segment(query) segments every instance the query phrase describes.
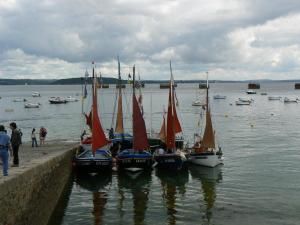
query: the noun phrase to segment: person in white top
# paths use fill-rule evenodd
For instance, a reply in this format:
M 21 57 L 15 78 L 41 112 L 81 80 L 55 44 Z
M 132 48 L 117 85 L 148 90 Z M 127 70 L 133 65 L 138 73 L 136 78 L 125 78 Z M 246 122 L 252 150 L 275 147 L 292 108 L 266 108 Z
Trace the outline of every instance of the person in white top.
M 31 136 L 32 142 L 32 147 L 38 147 L 37 142 L 35 130 L 35 128 L 33 128 Z

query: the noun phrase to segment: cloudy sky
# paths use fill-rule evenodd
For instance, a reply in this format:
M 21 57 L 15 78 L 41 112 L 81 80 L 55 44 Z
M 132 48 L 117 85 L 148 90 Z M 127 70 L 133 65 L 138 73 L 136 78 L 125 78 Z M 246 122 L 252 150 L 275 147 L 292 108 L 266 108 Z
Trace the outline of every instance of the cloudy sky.
M 211 79 L 231 80 L 258 79 L 300 79 L 300 0 L 150 0 L 0 0 L 0 78 L 65 78 L 82 76 L 86 69 L 91 69 L 91 61 L 95 61 L 98 69 L 105 77 L 116 76 L 117 72 L 117 66 L 116 57 L 120 57 L 122 70 L 122 74 L 128 74 L 130 68 L 134 63 L 143 79 L 169 79 L 169 63 L 171 59 L 175 79 L 205 79 L 205 71 L 209 71 Z

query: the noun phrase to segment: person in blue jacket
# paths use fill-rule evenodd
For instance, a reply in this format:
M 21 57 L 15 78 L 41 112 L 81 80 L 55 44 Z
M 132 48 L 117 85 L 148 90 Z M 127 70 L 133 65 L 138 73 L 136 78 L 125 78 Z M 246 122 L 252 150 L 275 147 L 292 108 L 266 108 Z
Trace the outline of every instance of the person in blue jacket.
M 2 125 L 0 125 L 0 159 L 2 160 L 3 168 L 3 176 L 8 176 L 8 167 L 9 155 L 8 151 L 10 150 L 11 151 L 10 137 L 7 134 L 4 126 Z

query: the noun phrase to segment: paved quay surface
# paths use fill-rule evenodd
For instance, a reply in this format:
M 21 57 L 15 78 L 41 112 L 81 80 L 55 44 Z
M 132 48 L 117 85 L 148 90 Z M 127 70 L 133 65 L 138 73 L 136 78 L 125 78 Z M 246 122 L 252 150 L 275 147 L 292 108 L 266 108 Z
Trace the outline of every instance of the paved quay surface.
M 45 145 L 40 146 L 32 148 L 31 146 L 31 142 L 24 143 L 20 146 L 19 153 L 19 160 L 20 162 L 19 167 L 11 167 L 12 163 L 12 156 L 9 160 L 9 165 L 8 176 L 4 178 L 2 171 L 2 162 L 0 162 L 0 184 L 4 182 L 8 179 L 15 177 L 18 175 L 40 163 L 45 162 L 50 158 L 70 150 L 75 147 L 80 143 L 78 142 L 63 140 L 56 140 L 52 141 L 46 141 Z

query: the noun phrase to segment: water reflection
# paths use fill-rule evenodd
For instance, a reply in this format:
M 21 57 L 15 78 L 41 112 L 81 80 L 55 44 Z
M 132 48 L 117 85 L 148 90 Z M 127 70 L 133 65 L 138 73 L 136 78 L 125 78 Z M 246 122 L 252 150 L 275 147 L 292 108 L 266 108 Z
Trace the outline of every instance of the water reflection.
M 131 192 L 132 196 L 133 206 L 133 224 L 137 225 L 141 225 L 145 224 L 145 217 L 150 189 L 151 179 L 151 172 L 145 171 L 140 172 L 136 173 L 132 173 L 124 171 L 119 173 L 118 175 L 119 197 L 119 206 L 118 208 L 121 218 L 125 215 L 123 214 L 129 209 L 124 209 L 124 201 L 126 200 L 125 193 Z
M 222 173 L 221 169 L 222 167 L 221 165 L 214 168 L 210 168 L 198 166 L 190 166 L 189 168 L 192 178 L 195 179 L 199 180 L 201 183 L 201 187 L 204 201 L 206 206 L 205 210 L 205 214 L 203 218 L 203 220 L 209 224 L 210 224 L 213 214 L 213 210 L 214 204 L 216 200 L 217 195 L 216 192 L 216 186 L 222 179 Z
M 184 196 L 186 192 L 186 189 L 185 184 L 188 182 L 189 178 L 188 170 L 174 171 L 168 171 L 156 170 L 156 176 L 160 179 L 161 183 L 162 193 L 162 197 L 165 202 L 167 210 L 168 218 L 168 224 L 171 225 L 175 225 L 176 223 L 176 216 L 177 212 L 176 207 L 176 198 L 178 198 L 177 194 Z
M 82 188 L 91 192 L 92 192 L 93 200 L 93 208 L 92 212 L 94 219 L 94 225 L 99 225 L 103 224 L 103 220 L 106 202 L 107 204 L 108 194 L 105 188 L 107 185 L 111 184 L 112 179 L 111 174 L 88 174 L 80 175 L 82 174 L 77 174 L 76 178 L 75 176 L 75 181 L 77 185 L 78 185 Z

